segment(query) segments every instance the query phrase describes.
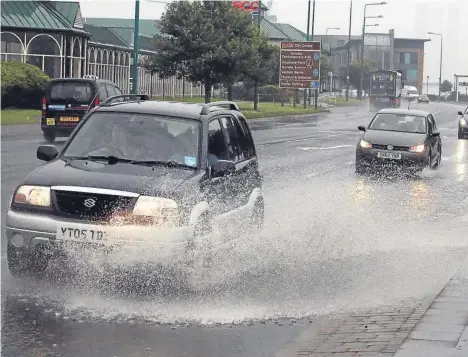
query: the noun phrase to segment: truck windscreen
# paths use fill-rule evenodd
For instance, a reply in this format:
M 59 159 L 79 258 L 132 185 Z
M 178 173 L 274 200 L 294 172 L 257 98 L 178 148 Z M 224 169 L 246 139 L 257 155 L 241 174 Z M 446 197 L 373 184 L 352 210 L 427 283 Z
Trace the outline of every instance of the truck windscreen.
M 388 73 L 375 73 L 371 75 L 371 86 L 370 88 L 371 94 L 378 95 L 394 95 L 395 91 L 395 75 Z

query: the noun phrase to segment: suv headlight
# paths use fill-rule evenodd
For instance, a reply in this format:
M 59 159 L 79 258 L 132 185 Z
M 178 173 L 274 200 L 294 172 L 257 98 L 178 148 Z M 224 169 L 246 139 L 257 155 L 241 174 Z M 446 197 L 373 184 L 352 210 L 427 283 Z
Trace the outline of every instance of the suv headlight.
M 28 205 L 46 207 L 50 207 L 51 203 L 50 196 L 50 187 L 40 186 L 33 186 L 25 185 L 18 188 L 14 195 L 13 202 L 19 204 L 24 204 Z
M 179 215 L 179 211 L 177 203 L 174 200 L 165 198 L 146 196 L 140 196 L 137 200 L 133 210 L 133 215 L 139 216 L 154 217 L 154 223 L 169 224 L 169 225 L 174 224 L 178 221 Z
M 464 126 L 467 125 L 467 121 L 463 118 L 461 118 L 460 121 L 460 126 Z

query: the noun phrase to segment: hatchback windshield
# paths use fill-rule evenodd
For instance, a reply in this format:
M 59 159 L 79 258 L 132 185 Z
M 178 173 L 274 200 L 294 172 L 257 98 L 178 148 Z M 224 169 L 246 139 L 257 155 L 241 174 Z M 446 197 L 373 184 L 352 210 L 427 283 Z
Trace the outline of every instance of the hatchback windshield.
M 91 156 L 114 156 L 118 158 L 139 161 L 151 161 L 172 162 L 197 168 L 199 160 L 200 123 L 195 120 L 174 118 L 145 114 L 117 113 L 96 112 L 90 116 L 72 139 L 68 147 L 64 152 L 63 157 L 68 158 L 83 158 Z
M 376 115 L 374 119 L 370 125 L 369 129 L 373 130 L 390 131 L 402 132 L 417 133 L 426 133 L 426 119 L 421 116 L 417 116 L 401 114 L 380 113 Z

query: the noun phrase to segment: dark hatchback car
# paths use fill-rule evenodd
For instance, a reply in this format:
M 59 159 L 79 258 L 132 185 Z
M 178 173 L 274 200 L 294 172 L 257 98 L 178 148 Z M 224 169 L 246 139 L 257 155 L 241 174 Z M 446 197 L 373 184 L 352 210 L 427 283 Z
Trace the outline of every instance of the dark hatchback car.
M 103 101 L 110 97 L 122 94 L 121 90 L 111 81 L 98 79 L 92 76 L 85 78 L 67 78 L 53 79 L 47 84 L 42 102 L 42 106 L 41 127 L 45 140 L 53 143 L 56 137 L 64 137 L 69 136 L 81 120 L 88 110 L 98 105 Z
M 122 249 L 138 245 L 165 255 L 169 263 L 179 264 L 188 261 L 190 248 L 203 246 L 208 233 L 215 229 L 222 230 L 233 223 L 255 232 L 263 226 L 264 208 L 261 176 L 252 135 L 244 117 L 234 102 L 216 102 L 204 105 L 172 102 L 140 101 L 141 96 L 132 95 L 133 100 L 102 104 L 91 111 L 82 121 L 59 152 L 54 145 L 41 145 L 37 151 L 37 158 L 48 162 L 27 176 L 16 189 L 6 216 L 7 254 L 9 268 L 13 275 L 44 271 L 52 257 L 61 258 L 69 244 L 92 250 L 101 247 L 117 253 Z
M 386 167 L 404 168 L 412 172 L 418 172 L 425 168 L 437 169 L 440 165 L 442 154 L 442 142 L 433 115 L 425 111 L 398 109 L 385 109 L 379 111 L 373 118 L 367 127 L 363 126 L 357 127 L 363 133 L 357 144 L 356 153 L 356 173 L 360 174 L 368 171 Z
M 467 139 L 468 137 L 468 107 L 467 107 L 464 112 L 460 111 L 459 110 L 458 114 L 460 117 L 458 121 L 458 139 Z

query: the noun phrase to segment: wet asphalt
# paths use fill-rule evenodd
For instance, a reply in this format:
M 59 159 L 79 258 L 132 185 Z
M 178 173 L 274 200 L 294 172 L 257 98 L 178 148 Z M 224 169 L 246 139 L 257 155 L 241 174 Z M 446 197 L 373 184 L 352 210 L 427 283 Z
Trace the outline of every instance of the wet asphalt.
M 356 126 L 368 123 L 372 115 L 367 108 L 335 108 L 330 112 L 294 119 L 250 120 L 265 181 L 266 225 L 264 232 L 253 238 L 235 240 L 229 253 L 218 257 L 211 272 L 213 281 L 222 281 L 200 295 L 163 287 L 147 291 L 116 291 L 106 288 L 104 283 L 89 276 L 61 274 L 60 266 L 48 277 L 41 279 L 13 279 L 7 269 L 3 237 L 1 262 L 2 356 L 164 356 L 247 356 L 273 356 L 277 350 L 312 324 L 318 316 L 425 299 L 446 283 L 468 254 L 468 140 L 456 139 L 457 113 L 463 106 L 432 103 L 411 105 L 431 111 L 435 116 L 443 141 L 443 160 L 441 169 L 410 178 L 359 178 L 354 173 L 354 153 L 359 134 Z M 4 217 L 12 192 L 22 178 L 42 163 L 36 159 L 36 147 L 44 142 L 37 125 L 2 126 L 2 217 Z

